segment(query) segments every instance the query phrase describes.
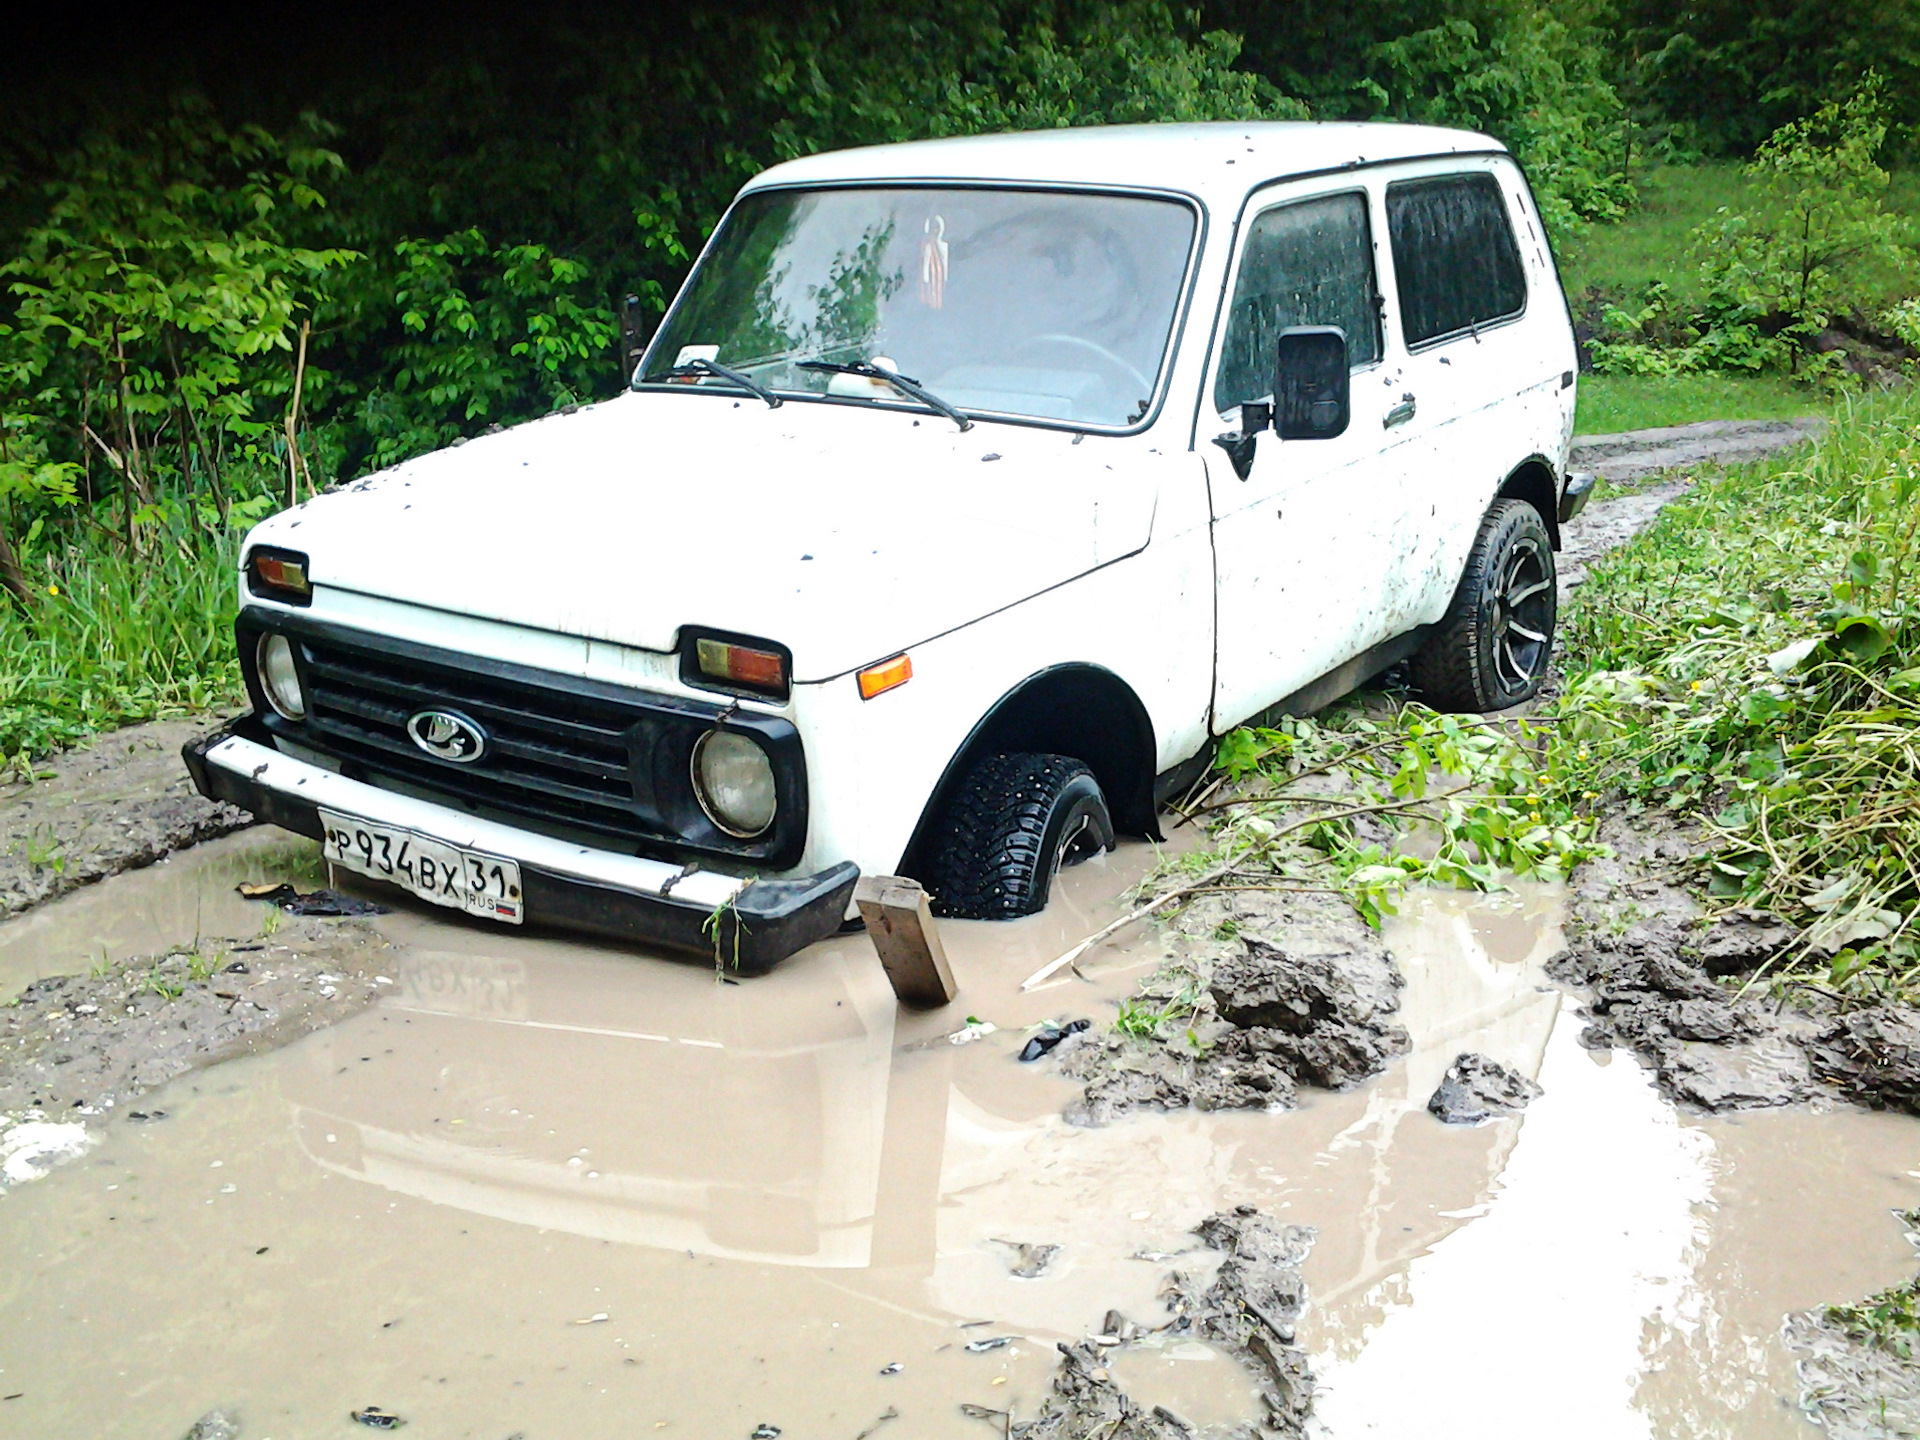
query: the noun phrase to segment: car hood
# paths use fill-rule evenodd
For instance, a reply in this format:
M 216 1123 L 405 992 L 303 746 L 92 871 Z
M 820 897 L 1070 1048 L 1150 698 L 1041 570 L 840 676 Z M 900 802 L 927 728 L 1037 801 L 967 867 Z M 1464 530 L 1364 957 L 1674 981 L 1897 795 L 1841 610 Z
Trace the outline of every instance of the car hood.
M 554 632 L 666 652 L 686 625 L 770 638 L 792 648 L 796 680 L 828 679 L 970 622 L 1145 547 L 1152 531 L 1156 475 L 1142 442 L 986 423 L 963 433 L 940 417 L 859 405 L 793 402 L 773 410 L 755 401 L 712 393 L 639 393 L 457 445 L 350 484 L 264 522 L 249 539 L 307 552 L 313 583 Z

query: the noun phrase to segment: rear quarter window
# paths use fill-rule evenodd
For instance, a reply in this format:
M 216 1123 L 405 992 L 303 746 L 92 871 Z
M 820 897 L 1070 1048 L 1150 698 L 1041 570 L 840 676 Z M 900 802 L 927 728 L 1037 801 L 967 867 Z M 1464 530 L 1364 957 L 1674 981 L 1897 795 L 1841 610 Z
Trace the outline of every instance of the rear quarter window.
M 1396 182 L 1386 188 L 1386 210 L 1406 345 L 1413 347 L 1513 317 L 1525 308 L 1527 293 L 1523 264 L 1495 176 L 1484 172 Z

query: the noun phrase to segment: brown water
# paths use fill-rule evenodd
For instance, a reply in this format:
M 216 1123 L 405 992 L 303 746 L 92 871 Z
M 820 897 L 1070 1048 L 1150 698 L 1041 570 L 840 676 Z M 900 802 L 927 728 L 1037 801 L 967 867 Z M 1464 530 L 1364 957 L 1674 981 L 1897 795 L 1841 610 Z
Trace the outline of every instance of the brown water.
M 1054 1342 L 1096 1332 L 1109 1307 L 1151 1323 L 1165 1272 L 1211 1264 L 1186 1230 L 1214 1208 L 1245 1201 L 1320 1229 L 1306 1342 L 1325 1381 L 1321 1424 L 1334 1436 L 1808 1436 L 1777 1332 L 1785 1311 L 1886 1285 L 1911 1269 L 1889 1207 L 1919 1202 L 1920 1124 L 1884 1116 L 1776 1114 L 1707 1121 L 1675 1117 L 1631 1060 L 1581 1051 L 1576 1020 L 1538 968 L 1558 944 L 1554 897 L 1421 896 L 1388 935 L 1406 970 L 1415 1054 L 1370 1086 L 1280 1115 L 1143 1115 L 1103 1130 L 1075 1130 L 1058 1119 L 1069 1086 L 1011 1055 L 1041 1018 L 1104 1017 L 1166 946 L 1148 931 L 1092 958 L 1094 977 L 1020 994 L 1022 978 L 1108 918 L 1152 854 L 1136 846 L 1074 872 L 1048 914 L 1008 926 L 946 925 L 962 999 L 938 1016 L 900 1014 L 864 938 L 831 941 L 757 982 L 720 986 L 706 969 L 402 911 L 384 923 L 406 950 L 391 1003 L 272 1055 L 227 1064 L 151 1097 L 169 1119 L 114 1128 L 86 1158 L 0 1197 L 0 1395 L 0 1435 L 170 1437 L 215 1405 L 241 1409 L 249 1439 L 363 1434 L 346 1413 L 371 1402 L 401 1414 L 424 1437 L 741 1436 L 767 1421 L 791 1440 L 850 1440 L 894 1408 L 879 1437 L 990 1436 L 958 1402 L 1031 1415 L 1051 1379 Z M 1175 1341 L 1124 1352 L 1115 1368 L 1135 1394 L 1205 1426 L 1252 1414 L 1253 1394 L 1234 1360 Z M 1451 1130 L 1421 1108 L 1448 1060 L 1472 1048 L 1541 1076 L 1547 1092 L 1521 1119 Z M 1041 1278 L 1014 1278 L 1012 1241 L 1064 1247 Z M 959 1048 L 940 1038 L 971 1012 L 1002 1031 Z
M 199 937 L 249 937 L 260 933 L 268 907 L 242 898 L 234 891 L 239 883 L 287 880 L 307 890 L 323 883 L 325 867 L 314 844 L 276 828 L 263 826 L 238 832 L 182 851 L 160 862 L 75 891 L 0 923 L 0 1004 L 44 975 L 82 973 L 105 960 L 193 945 Z

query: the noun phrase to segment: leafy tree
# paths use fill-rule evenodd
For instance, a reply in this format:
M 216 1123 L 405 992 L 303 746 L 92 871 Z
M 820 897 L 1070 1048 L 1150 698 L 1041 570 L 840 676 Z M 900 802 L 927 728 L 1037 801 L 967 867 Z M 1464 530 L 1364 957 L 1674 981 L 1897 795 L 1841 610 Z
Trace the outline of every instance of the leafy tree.
M 1677 313 L 1666 285 L 1652 285 L 1638 308 L 1607 307 L 1604 334 L 1591 347 L 1596 368 L 1609 373 L 1666 375 L 1704 370 L 1800 370 L 1809 339 L 1827 327 L 1860 289 L 1860 269 L 1873 259 L 1911 266 L 1913 255 L 1904 219 L 1884 206 L 1889 177 L 1878 161 L 1887 130 L 1883 80 L 1872 73 L 1849 98 L 1823 103 L 1813 114 L 1782 126 L 1763 142 L 1745 170 L 1756 182 L 1750 204 L 1724 208 L 1694 232 L 1692 246 L 1707 296 L 1695 311 Z M 1882 318 L 1882 323 L 1904 339 L 1911 303 Z
M 1669 0 L 1620 0 L 1608 21 L 1618 38 L 1619 80 L 1645 97 L 1649 118 L 1676 126 L 1709 154 L 1749 155 L 1774 131 L 1853 91 L 1870 68 L 1887 77 L 1888 118 L 1898 149 L 1910 149 L 1920 137 L 1920 7 L 1907 0 L 1701 0 L 1678 6 Z
M 1612 80 L 1602 13 L 1579 5 L 1546 6 L 1535 0 L 1351 0 L 1343 6 L 1277 8 L 1258 0 L 1209 0 L 1205 18 L 1246 34 L 1245 65 L 1265 75 L 1288 94 L 1304 98 L 1317 118 L 1394 119 L 1468 128 L 1490 133 L 1509 146 L 1528 171 L 1548 225 L 1562 239 L 1588 221 L 1616 219 L 1634 199 L 1627 177 L 1626 111 Z
M 280 228 L 283 213 L 322 205 L 314 182 L 339 169 L 337 156 L 311 142 L 284 143 L 255 126 L 226 130 L 200 106 L 186 105 L 143 147 L 97 142 L 76 155 L 52 191 L 46 211 L 0 274 L 13 300 L 13 316 L 0 335 L 0 428 L 9 452 L 0 486 L 16 500 L 70 503 L 77 482 L 89 488 L 103 463 L 102 487 L 118 491 L 125 536 L 135 545 L 159 497 L 159 476 L 206 484 L 223 519 L 222 471 L 237 452 L 252 452 L 266 438 L 292 381 L 288 365 L 298 321 L 324 302 L 329 276 L 355 258 L 350 251 L 289 245 Z
M 581 262 L 557 256 L 536 243 L 491 247 L 478 230 L 467 229 L 435 241 L 404 240 L 395 249 L 399 281 L 390 291 L 398 334 L 380 333 L 381 382 L 368 387 L 353 406 L 350 464 L 377 467 L 444 445 L 478 428 L 579 403 L 605 391 L 614 365 L 615 318 Z
M 1787 335 L 1807 336 L 1825 327 L 1853 285 L 1858 265 L 1872 256 L 1900 259 L 1900 219 L 1883 204 L 1890 177 L 1878 162 L 1887 129 L 1883 79 L 1871 73 L 1853 96 L 1821 105 L 1813 114 L 1782 126 L 1763 142 L 1746 168 L 1758 183 L 1755 203 L 1740 210 L 1724 208 L 1695 234 L 1695 247 L 1711 291 L 1727 309 L 1752 319 L 1774 317 L 1787 323 L 1774 327 Z
M 1592 36 L 1580 36 L 1558 19 L 1529 7 L 1514 7 L 1483 29 L 1460 17 L 1377 45 L 1369 58 L 1389 117 L 1489 131 L 1509 146 L 1529 172 L 1545 220 L 1563 238 L 1585 221 L 1618 219 L 1632 202 L 1633 189 L 1624 172 L 1624 154 L 1616 139 L 1626 118 L 1621 102 L 1602 73 L 1602 55 Z

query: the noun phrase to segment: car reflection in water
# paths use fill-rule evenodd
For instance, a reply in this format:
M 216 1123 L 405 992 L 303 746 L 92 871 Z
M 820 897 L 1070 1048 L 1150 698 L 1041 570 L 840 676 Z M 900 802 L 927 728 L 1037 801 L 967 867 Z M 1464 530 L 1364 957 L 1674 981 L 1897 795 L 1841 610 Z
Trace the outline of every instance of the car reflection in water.
M 885 1114 L 892 1029 L 891 995 L 883 1007 L 871 987 L 843 987 L 802 1043 L 791 1038 L 792 1017 L 754 1007 L 714 1005 L 710 976 L 689 987 L 608 986 L 605 962 L 414 952 L 403 966 L 386 1027 L 404 1038 L 378 1076 L 357 1082 L 348 1043 L 328 1045 L 330 1065 L 310 1071 L 311 1091 L 294 1109 L 300 1144 L 322 1166 L 408 1195 L 505 1220 L 607 1240 L 806 1266 L 859 1267 L 867 1264 L 882 1148 L 866 1117 Z
M 1291 1115 L 1185 1113 L 1134 1117 L 1101 1130 L 1075 1130 L 1059 1118 L 1072 1089 L 1040 1067 L 1015 1064 L 1016 1030 L 972 1046 L 896 1042 L 896 1005 L 864 939 L 835 940 L 763 980 L 727 987 L 697 969 L 521 939 L 489 941 L 490 954 L 408 950 L 394 1000 L 355 1029 L 318 1035 L 293 1078 L 295 1128 L 304 1151 L 326 1169 L 422 1200 L 543 1230 L 760 1264 L 878 1272 L 952 1315 L 991 1313 L 1076 1335 L 1120 1298 L 1146 1307 L 1166 1267 L 1139 1264 L 1136 1251 L 1190 1247 L 1184 1228 L 1220 1205 L 1252 1201 L 1319 1228 L 1315 1310 L 1344 1309 L 1334 1328 L 1357 1338 L 1386 1299 L 1378 1285 L 1480 1211 L 1521 1128 L 1509 1121 L 1465 1132 L 1438 1125 L 1422 1108 L 1454 1055 L 1475 1049 L 1536 1075 L 1559 1002 L 1538 968 L 1554 943 L 1549 902 L 1429 906 L 1398 940 L 1409 979 L 1403 1015 L 1420 1048 L 1373 1083 L 1347 1095 L 1308 1092 Z M 1005 1237 L 1066 1245 L 1047 1282 L 1008 1291 Z M 1104 1010 L 1078 982 L 1032 1003 Z M 964 998 L 955 1013 L 1018 1005 L 1010 996 Z M 369 1043 L 393 1050 L 378 1066 L 361 1063 Z M 966 925 L 961 945 L 995 932 Z

